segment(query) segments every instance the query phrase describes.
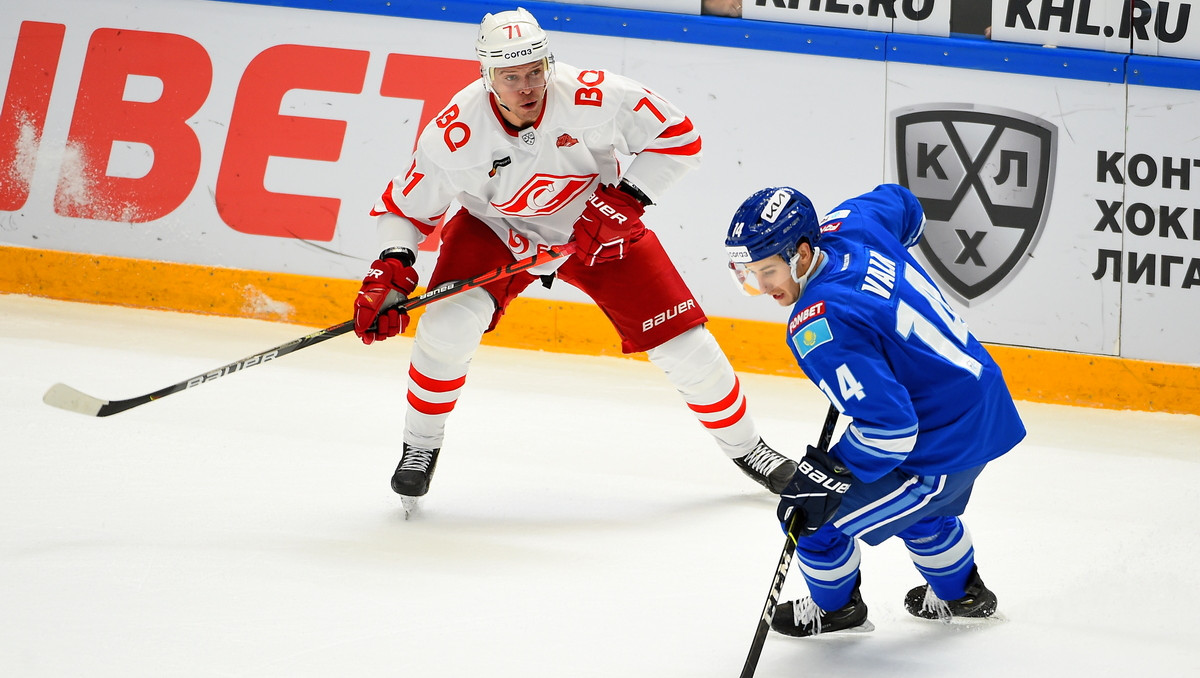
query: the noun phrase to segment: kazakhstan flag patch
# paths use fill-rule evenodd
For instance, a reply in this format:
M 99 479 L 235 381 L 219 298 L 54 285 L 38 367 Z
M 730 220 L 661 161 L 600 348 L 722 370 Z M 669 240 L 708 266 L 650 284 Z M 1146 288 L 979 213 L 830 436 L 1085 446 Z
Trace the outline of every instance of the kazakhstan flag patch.
M 807 354 L 817 347 L 832 340 L 833 336 L 826 318 L 821 318 L 800 329 L 798 333 L 793 335 L 792 339 L 800 357 L 805 358 Z

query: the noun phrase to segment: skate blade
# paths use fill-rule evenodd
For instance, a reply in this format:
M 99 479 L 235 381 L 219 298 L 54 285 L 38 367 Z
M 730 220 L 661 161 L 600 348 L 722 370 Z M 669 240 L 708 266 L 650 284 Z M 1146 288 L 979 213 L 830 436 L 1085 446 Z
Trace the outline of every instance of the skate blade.
M 1008 618 L 1001 612 L 996 612 L 991 615 L 986 617 L 949 616 L 930 619 L 919 617 L 914 617 L 923 622 L 956 627 L 978 627 L 1007 622 Z
M 797 640 L 810 641 L 817 638 L 826 638 L 843 637 L 849 635 L 867 633 L 875 630 L 874 624 L 868 619 L 859 625 L 835 631 L 826 631 L 816 634 L 805 636 L 794 636 L 784 633 L 776 632 L 781 636 Z
M 818 637 L 822 635 L 833 635 L 848 634 L 867 633 L 875 630 L 874 624 L 868 619 L 859 625 L 827 634 L 818 634 Z
M 1008 618 L 1002 612 L 995 612 L 991 615 L 986 617 L 964 617 L 960 616 L 954 617 L 943 623 L 953 626 L 966 627 L 973 627 L 986 626 L 994 624 L 1007 622 Z
M 874 624 L 867 618 L 862 624 L 852 627 L 835 631 L 829 631 L 805 637 L 803 639 L 841 637 L 849 635 L 868 633 L 875 630 Z
M 403 508 L 405 512 L 405 519 L 408 520 L 418 513 L 420 506 L 420 497 L 403 496 L 402 494 L 401 499 Z

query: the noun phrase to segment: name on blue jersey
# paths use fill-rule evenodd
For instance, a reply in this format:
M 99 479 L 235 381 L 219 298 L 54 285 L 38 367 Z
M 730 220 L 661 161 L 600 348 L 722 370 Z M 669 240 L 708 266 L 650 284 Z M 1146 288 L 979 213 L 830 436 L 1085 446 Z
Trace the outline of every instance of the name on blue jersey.
M 890 299 L 893 292 L 896 276 L 896 263 L 890 259 L 873 250 L 868 250 L 869 258 L 868 267 L 860 290 L 873 293 L 885 299 Z

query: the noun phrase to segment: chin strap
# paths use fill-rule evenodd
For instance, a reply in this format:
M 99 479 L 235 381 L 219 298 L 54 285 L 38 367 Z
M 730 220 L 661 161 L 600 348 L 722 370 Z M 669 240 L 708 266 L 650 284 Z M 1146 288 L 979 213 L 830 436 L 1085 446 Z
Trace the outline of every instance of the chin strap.
M 808 268 L 803 275 L 799 275 L 797 271 L 797 266 L 799 262 L 799 252 L 793 256 L 789 263 L 793 280 L 801 285 L 798 294 L 802 296 L 808 280 L 815 270 L 821 261 L 823 254 L 820 248 L 814 246 L 811 248 L 812 254 L 810 264 Z
M 489 88 L 496 104 L 500 108 L 509 112 L 513 112 L 511 108 L 504 104 L 500 96 Z
M 481 65 L 480 69 L 481 79 L 487 92 L 492 96 L 495 103 L 498 107 L 511 112 L 511 109 L 505 105 L 498 94 L 492 86 L 491 81 L 490 69 Z

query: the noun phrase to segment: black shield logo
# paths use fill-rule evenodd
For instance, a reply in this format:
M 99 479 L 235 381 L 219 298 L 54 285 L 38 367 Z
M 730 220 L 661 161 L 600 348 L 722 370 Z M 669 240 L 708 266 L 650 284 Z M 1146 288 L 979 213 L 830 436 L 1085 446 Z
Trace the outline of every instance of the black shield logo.
M 945 287 L 966 305 L 986 299 L 1014 278 L 1035 247 L 1046 221 L 1053 184 L 1057 145 L 1057 126 L 1022 112 L 965 104 L 932 104 L 902 109 L 893 113 L 895 133 L 898 183 L 912 190 L 925 208 L 927 224 L 919 249 Z

